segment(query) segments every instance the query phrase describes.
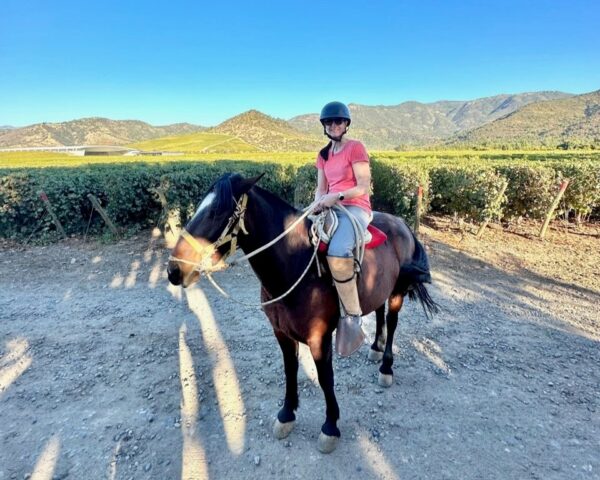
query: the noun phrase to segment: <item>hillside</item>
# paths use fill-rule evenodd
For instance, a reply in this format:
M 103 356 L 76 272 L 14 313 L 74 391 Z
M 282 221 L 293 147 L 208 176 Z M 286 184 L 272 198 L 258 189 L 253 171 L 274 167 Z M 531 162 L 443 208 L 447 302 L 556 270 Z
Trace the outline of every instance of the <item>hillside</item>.
M 249 144 L 238 138 L 231 135 L 202 132 L 198 132 L 190 134 L 158 138 L 135 143 L 127 146 L 133 148 L 148 151 L 167 151 L 190 153 L 233 153 L 254 152 L 258 151 L 258 148 Z
M 598 145 L 600 136 L 598 91 L 582 95 L 574 95 L 558 92 L 539 92 L 510 95 L 500 95 L 467 101 L 441 101 L 430 103 L 406 102 L 393 106 L 371 106 L 356 104 L 349 105 L 353 118 L 350 136 L 361 139 L 370 150 L 385 150 L 435 146 L 452 147 L 544 147 Z M 316 151 L 327 142 L 316 113 L 294 117 L 288 121 L 271 117 L 256 110 L 250 110 L 209 129 L 185 123 L 156 127 L 140 121 L 118 121 L 101 118 L 87 118 L 67 122 L 38 124 L 20 128 L 0 127 L 0 148 L 75 145 L 126 145 L 145 150 L 179 151 L 188 153 L 289 152 Z
M 392 149 L 400 145 L 420 145 L 432 143 L 469 129 L 475 128 L 513 112 L 525 105 L 550 99 L 563 98 L 571 95 L 561 92 L 536 92 L 511 95 L 506 94 L 466 101 L 440 101 L 427 104 L 416 102 L 406 102 L 393 106 L 370 106 L 355 104 L 349 105 L 353 119 L 352 124 L 352 135 L 363 140 L 369 149 Z M 318 114 L 309 114 L 295 117 L 289 120 L 290 124 L 299 130 L 314 134 L 323 134 L 318 119 Z
M 458 135 L 445 144 L 449 145 L 501 145 L 518 147 L 525 146 L 556 147 L 560 145 L 583 146 L 600 145 L 600 90 L 591 93 L 560 99 L 550 100 L 528 105 L 500 119 L 465 133 Z
M 0 148 L 75 145 L 124 145 L 134 142 L 152 138 L 184 134 L 202 130 L 204 127 L 183 123 L 156 127 L 141 121 L 129 120 L 122 121 L 93 117 L 57 123 L 43 123 L 4 131 L 0 131 Z
M 326 143 L 318 137 L 297 130 L 284 120 L 274 118 L 254 110 L 250 110 L 234 117 L 209 130 L 206 132 L 224 134 L 234 136 L 263 151 L 315 151 Z

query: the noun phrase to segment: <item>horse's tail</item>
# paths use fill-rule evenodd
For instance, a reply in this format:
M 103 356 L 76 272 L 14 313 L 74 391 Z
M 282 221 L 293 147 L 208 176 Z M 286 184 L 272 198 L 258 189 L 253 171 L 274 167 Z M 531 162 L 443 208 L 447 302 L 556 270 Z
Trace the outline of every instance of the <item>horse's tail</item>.
M 435 314 L 439 312 L 440 308 L 438 304 L 432 299 L 425 285 L 421 282 L 416 282 L 418 283 L 413 284 L 413 288 L 408 291 L 409 299 L 414 300 L 419 300 L 427 317 L 430 318 Z
M 421 304 L 427 317 L 430 318 L 435 314 L 439 312 L 440 308 L 438 304 L 433 300 L 424 284 L 431 283 L 431 277 L 428 258 L 425 249 L 421 243 L 414 235 L 411 230 L 415 245 L 415 249 L 411 263 L 402 267 L 401 272 L 408 275 L 409 281 L 408 295 L 410 300 L 418 300 Z

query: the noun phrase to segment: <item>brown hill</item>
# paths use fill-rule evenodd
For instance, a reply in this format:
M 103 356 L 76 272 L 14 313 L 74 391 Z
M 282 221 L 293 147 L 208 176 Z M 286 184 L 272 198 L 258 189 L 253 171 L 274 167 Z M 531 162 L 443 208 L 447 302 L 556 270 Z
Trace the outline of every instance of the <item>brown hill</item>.
M 593 92 L 561 99 L 550 100 L 527 105 L 512 113 L 490 123 L 457 136 L 446 144 L 450 145 L 469 145 L 521 147 L 526 146 L 555 147 L 600 145 L 600 90 Z
M 534 93 L 506 94 L 466 101 L 440 101 L 428 104 L 411 101 L 392 106 L 371 106 L 355 104 L 348 105 L 353 116 L 351 135 L 364 141 L 369 149 L 392 149 L 400 145 L 423 145 L 439 141 L 466 130 L 477 127 L 513 112 L 525 105 L 544 100 L 569 97 L 570 94 L 559 92 L 532 92 Z M 290 124 L 300 130 L 314 135 L 322 133 L 317 114 L 308 114 L 295 117 L 289 120 Z
M 8 130 L 0 131 L 0 148 L 76 145 L 123 145 L 153 138 L 191 133 L 196 131 L 203 130 L 203 127 L 184 123 L 156 127 L 140 121 L 129 120 L 121 121 L 93 117 L 64 122 L 35 124 L 30 126 Z
M 274 118 L 255 110 L 250 110 L 225 121 L 216 127 L 207 130 L 207 132 L 231 135 L 238 138 L 251 145 L 255 146 L 261 150 L 266 151 L 315 151 L 326 143 L 317 137 L 297 130 L 284 120 Z

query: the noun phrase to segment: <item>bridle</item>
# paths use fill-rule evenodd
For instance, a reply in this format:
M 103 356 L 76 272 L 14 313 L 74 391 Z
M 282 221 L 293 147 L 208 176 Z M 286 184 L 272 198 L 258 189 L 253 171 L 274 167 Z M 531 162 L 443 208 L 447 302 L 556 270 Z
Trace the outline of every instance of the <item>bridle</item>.
M 216 241 L 208 245 L 203 246 L 185 229 L 181 230 L 180 235 L 200 256 L 200 262 L 193 262 L 173 256 L 169 256 L 169 260 L 196 266 L 190 273 L 197 271 L 209 272 L 223 270 L 226 266 L 225 261 L 237 248 L 237 238 L 240 230 L 247 235 L 248 233 L 244 220 L 248 198 L 248 194 L 242 194 L 239 200 L 235 201 L 236 205 L 235 209 L 226 226 Z M 212 256 L 219 247 L 230 242 L 230 246 L 227 251 L 215 265 L 212 261 Z

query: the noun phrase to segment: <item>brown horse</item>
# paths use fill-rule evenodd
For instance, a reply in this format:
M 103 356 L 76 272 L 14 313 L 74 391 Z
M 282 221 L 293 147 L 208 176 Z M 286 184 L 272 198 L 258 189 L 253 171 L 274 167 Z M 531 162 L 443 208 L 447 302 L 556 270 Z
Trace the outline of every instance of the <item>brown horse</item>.
M 255 185 L 259 178 L 245 179 L 236 174 L 226 174 L 214 183 L 185 228 L 185 233 L 177 242 L 168 266 L 168 277 L 172 284 L 187 287 L 198 279 L 200 266 L 218 262 L 230 249 L 229 241 L 234 238 L 246 254 L 268 243 L 282 233 L 302 213 L 275 195 Z M 286 378 L 285 400 L 274 424 L 274 435 L 280 439 L 286 437 L 292 430 L 298 405 L 297 379 L 298 361 L 298 341 L 308 345 L 317 368 L 319 382 L 326 400 L 326 419 L 321 430 L 318 446 L 324 454 L 333 451 L 341 434 L 337 426 L 339 410 L 334 391 L 334 378 L 332 366 L 332 337 L 340 314 L 337 294 L 329 272 L 320 277 L 315 264 L 291 293 L 281 300 L 264 307 L 282 351 Z M 405 296 L 419 300 L 428 313 L 437 310 L 423 283 L 431 282 L 425 250 L 403 221 L 389 214 L 375 212 L 372 223 L 387 234 L 387 241 L 375 249 L 366 250 L 359 279 L 359 292 L 364 315 L 376 310 L 376 334 L 369 357 L 382 361 L 379 381 L 384 387 L 392 384 L 392 344 L 398 316 Z M 277 297 L 287 291 L 300 277 L 311 259 L 313 249 L 309 240 L 310 221 L 304 220 L 280 241 L 248 260 L 262 285 L 261 296 L 263 302 Z M 387 324 L 387 341 L 384 331 L 384 315 L 386 299 L 388 303 Z

